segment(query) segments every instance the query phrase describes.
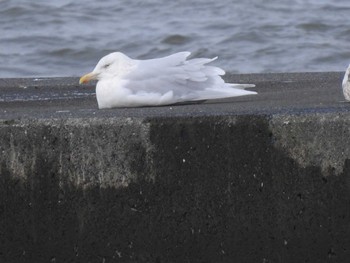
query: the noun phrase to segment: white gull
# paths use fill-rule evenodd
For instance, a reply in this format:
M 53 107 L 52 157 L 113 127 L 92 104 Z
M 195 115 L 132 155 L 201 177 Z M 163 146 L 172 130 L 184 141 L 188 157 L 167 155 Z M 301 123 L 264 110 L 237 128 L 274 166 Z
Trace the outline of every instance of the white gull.
M 86 83 L 92 80 L 98 80 L 96 87 L 96 95 L 99 109 L 100 108 L 154 106 L 165 105 L 169 105 L 181 102 L 200 101 L 206 100 L 257 94 L 255 91 L 249 91 L 244 89 L 255 87 L 255 84 L 241 84 L 225 83 L 221 76 L 225 74 L 225 71 L 218 67 L 205 65 L 218 58 L 197 58 L 186 60 L 191 52 L 180 52 L 166 57 L 147 60 L 134 60 L 119 52 L 114 52 L 102 58 L 97 64 L 93 71 L 81 77 L 79 83 Z

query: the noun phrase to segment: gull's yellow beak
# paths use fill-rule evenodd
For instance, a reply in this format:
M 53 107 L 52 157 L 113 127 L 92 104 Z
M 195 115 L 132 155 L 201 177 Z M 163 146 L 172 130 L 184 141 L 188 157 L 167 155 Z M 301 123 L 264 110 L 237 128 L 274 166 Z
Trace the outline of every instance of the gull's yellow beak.
M 90 73 L 89 73 L 81 77 L 79 81 L 79 84 L 83 84 L 87 83 L 92 80 L 95 80 L 96 78 L 96 74 L 92 72 Z

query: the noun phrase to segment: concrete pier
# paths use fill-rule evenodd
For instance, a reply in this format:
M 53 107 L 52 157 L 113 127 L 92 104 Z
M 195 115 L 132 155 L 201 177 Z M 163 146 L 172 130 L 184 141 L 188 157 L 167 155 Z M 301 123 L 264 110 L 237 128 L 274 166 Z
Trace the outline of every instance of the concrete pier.
M 0 262 L 266 262 L 348 262 L 350 252 L 350 104 L 345 102 L 340 88 L 343 72 L 328 73 L 304 73 L 227 75 L 229 82 L 255 83 L 258 95 L 226 99 L 211 103 L 123 109 L 98 110 L 93 85 L 78 86 L 78 78 L 0 79 Z

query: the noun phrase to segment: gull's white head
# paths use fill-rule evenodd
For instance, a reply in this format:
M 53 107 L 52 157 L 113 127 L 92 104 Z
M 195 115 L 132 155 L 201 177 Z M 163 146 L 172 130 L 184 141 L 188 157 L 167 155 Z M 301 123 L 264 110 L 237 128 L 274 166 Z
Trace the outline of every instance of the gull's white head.
M 107 78 L 111 78 L 119 76 L 126 72 L 127 69 L 129 69 L 132 61 L 131 59 L 122 53 L 118 52 L 114 52 L 107 55 L 100 59 L 100 60 L 95 67 L 93 71 L 81 77 L 79 82 L 80 84 L 90 82 L 88 81 L 94 80 L 98 80 Z

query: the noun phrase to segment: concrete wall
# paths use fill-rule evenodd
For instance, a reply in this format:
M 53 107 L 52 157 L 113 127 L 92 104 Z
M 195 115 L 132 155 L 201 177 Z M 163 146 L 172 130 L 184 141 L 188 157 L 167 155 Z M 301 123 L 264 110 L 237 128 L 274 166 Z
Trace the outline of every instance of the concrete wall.
M 332 110 L 325 112 L 250 114 L 177 115 L 146 117 L 38 118 L 3 119 L 0 123 L 0 262 L 347 262 L 350 254 L 350 164 L 349 160 L 350 114 Z

